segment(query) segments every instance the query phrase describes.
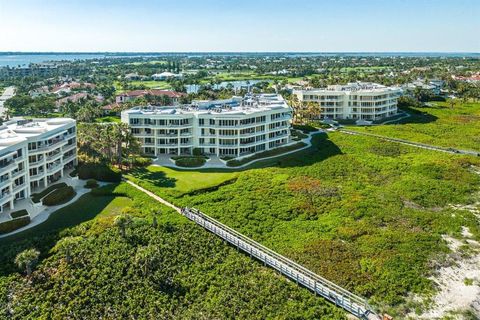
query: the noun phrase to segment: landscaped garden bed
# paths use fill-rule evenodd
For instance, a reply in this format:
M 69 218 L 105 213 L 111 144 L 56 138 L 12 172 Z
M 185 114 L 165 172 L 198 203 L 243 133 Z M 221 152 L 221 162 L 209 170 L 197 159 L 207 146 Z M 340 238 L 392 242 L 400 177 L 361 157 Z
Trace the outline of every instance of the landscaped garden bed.
M 174 160 L 176 165 L 180 167 L 186 167 L 190 168 L 195 167 L 199 167 L 203 166 L 208 158 L 209 157 L 203 156 L 175 156 L 177 157 L 173 157 L 170 159 Z
M 32 194 L 31 198 L 34 203 L 39 203 L 42 199 L 44 197 L 48 194 L 54 190 L 64 187 L 68 186 L 67 185 L 67 184 L 63 182 L 61 183 L 55 184 L 48 187 L 42 191 L 38 193 Z
M 28 216 L 28 211 L 26 209 L 22 209 L 22 210 L 15 211 L 10 213 L 11 218 L 14 219 L 26 216 Z
M 42 199 L 42 204 L 47 206 L 51 206 L 58 205 L 65 203 L 72 199 L 76 194 L 75 190 L 70 186 L 66 186 L 61 188 L 56 189 L 50 193 Z
M 9 233 L 25 226 L 29 224 L 30 222 L 30 217 L 28 216 L 24 216 L 19 218 L 18 218 L 0 223 L 0 234 L 4 234 Z

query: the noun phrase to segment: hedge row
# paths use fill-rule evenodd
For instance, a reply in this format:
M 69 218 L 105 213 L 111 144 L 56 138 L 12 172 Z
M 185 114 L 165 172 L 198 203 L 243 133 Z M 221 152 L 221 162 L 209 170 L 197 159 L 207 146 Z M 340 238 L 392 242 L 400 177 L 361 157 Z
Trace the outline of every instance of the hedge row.
M 304 125 L 296 124 L 292 126 L 293 128 L 294 129 L 303 131 L 305 133 L 315 132 L 319 130 L 315 127 L 311 125 Z
M 27 225 L 30 223 L 30 217 L 28 216 L 23 216 L 25 217 L 18 218 L 8 221 L 0 223 L 0 234 L 5 234 L 11 232 Z
M 11 218 L 13 219 L 21 217 L 28 216 L 28 211 L 26 209 L 22 209 L 22 210 L 11 212 L 13 213 L 10 213 Z
M 55 190 L 49 194 L 45 197 L 44 197 L 42 201 L 43 205 L 50 206 L 62 204 L 67 202 L 73 198 L 76 194 L 76 193 L 71 185 L 66 187 L 60 188 Z
M 92 188 L 97 188 L 98 186 L 98 184 L 96 180 L 94 179 L 90 179 L 86 181 L 85 188 L 94 189 Z
M 122 175 L 118 169 L 110 167 L 106 165 L 98 164 L 84 164 L 78 167 L 78 174 L 79 178 L 84 180 L 93 179 L 100 181 L 111 182 L 120 182 Z
M 42 191 L 38 193 L 32 194 L 32 196 L 31 197 L 33 202 L 37 203 L 41 201 L 41 199 L 54 190 L 60 188 L 66 187 L 67 185 L 67 184 L 63 182 L 61 183 L 55 184 L 50 186 Z
M 181 157 L 175 159 L 175 164 L 180 167 L 200 167 L 204 165 L 206 161 L 204 157 Z

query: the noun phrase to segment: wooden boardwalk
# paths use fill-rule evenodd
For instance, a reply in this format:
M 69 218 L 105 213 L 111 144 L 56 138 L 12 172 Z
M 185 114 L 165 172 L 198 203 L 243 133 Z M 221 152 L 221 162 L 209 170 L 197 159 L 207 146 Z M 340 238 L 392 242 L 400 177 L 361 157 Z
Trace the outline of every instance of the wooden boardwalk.
M 360 319 L 381 319 L 369 305 L 365 298 L 358 296 L 318 275 L 285 257 L 275 252 L 221 223 L 193 208 L 182 208 L 181 214 L 228 242 L 234 246 L 279 272 L 299 284 L 330 301 Z

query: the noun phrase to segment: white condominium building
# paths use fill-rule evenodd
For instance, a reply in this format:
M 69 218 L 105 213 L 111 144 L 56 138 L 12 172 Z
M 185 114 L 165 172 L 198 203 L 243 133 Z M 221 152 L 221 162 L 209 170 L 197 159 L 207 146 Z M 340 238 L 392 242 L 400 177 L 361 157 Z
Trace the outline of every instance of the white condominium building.
M 8 208 L 13 209 L 16 200 L 29 197 L 31 193 L 40 191 L 63 176 L 66 170 L 73 168 L 77 164 L 76 156 L 77 152 L 76 147 L 76 123 L 74 119 L 60 118 L 44 119 L 29 120 L 19 119 L 6 122 L 0 127 L 0 212 Z
M 122 122 L 129 124 L 134 135 L 140 139 L 143 151 L 146 155 L 175 154 L 192 154 L 195 148 L 205 154 L 220 156 L 239 157 L 285 145 L 291 142 L 290 131 L 292 111 L 280 94 L 263 94 L 253 95 L 249 94 L 244 97 L 236 97 L 227 100 L 209 101 L 196 101 L 189 105 L 161 107 L 138 107 L 122 112 L 121 116 Z
M 377 120 L 395 115 L 397 112 L 397 101 L 402 92 L 401 88 L 393 87 L 387 87 L 379 84 L 371 83 L 350 83 L 346 85 L 331 85 L 326 88 L 305 90 L 296 90 L 293 92 L 298 98 L 300 102 L 311 102 L 318 103 L 321 109 L 320 116 L 321 119 L 345 119 L 368 120 Z

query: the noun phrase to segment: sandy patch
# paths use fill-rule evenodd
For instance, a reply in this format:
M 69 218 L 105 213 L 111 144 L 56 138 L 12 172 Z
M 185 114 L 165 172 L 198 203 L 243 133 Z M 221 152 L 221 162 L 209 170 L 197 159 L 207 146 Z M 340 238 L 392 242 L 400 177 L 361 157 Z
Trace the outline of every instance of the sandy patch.
M 416 319 L 441 319 L 445 316 L 451 316 L 455 319 L 464 319 L 461 313 L 468 310 L 473 313 L 476 317 L 480 318 L 480 244 L 473 239 L 469 239 L 472 235 L 467 227 L 462 227 L 462 234 L 465 238 L 461 240 L 447 236 L 443 236 L 452 252 L 445 261 L 430 279 L 436 284 L 438 291 L 432 299 L 432 304 L 431 308 L 420 315 L 409 314 L 410 317 Z M 464 252 L 468 249 L 468 254 Z

